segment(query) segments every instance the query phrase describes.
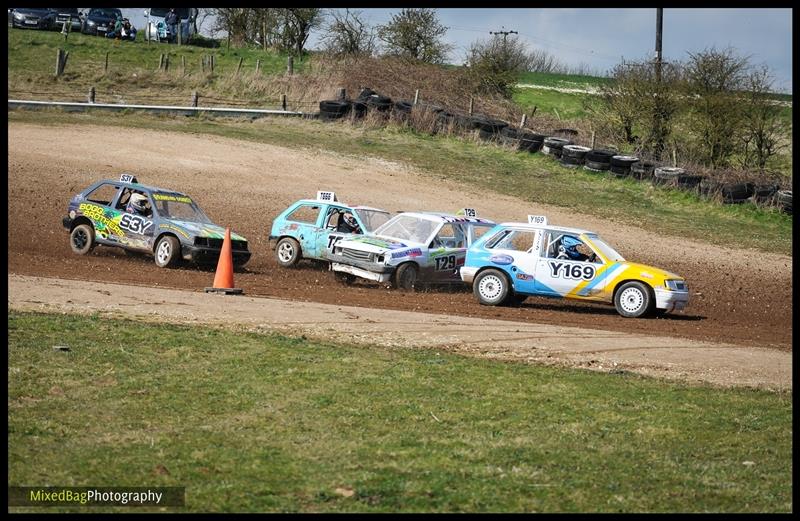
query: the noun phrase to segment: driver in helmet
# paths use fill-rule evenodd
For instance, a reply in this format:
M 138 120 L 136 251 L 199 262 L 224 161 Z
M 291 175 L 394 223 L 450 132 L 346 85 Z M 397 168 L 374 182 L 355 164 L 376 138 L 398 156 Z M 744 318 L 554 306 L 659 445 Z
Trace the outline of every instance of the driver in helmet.
M 126 212 L 136 214 L 134 215 L 148 216 L 149 212 L 149 203 L 147 198 L 145 195 L 138 193 L 133 193 L 130 197 L 126 210 Z
M 361 229 L 357 221 L 351 212 L 344 212 L 341 216 L 337 227 L 337 231 L 345 233 L 353 233 L 358 234 L 362 233 Z
M 579 246 L 581 250 L 585 250 L 586 246 L 579 240 L 570 236 L 563 236 L 558 247 L 558 252 L 557 259 L 562 259 L 580 261 L 585 261 L 589 260 L 589 256 L 579 251 Z

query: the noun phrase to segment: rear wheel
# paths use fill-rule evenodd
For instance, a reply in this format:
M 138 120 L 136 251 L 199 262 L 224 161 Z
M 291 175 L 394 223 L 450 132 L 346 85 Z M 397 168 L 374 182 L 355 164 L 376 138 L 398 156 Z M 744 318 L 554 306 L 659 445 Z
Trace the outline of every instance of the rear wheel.
M 496 306 L 504 304 L 508 299 L 510 292 L 508 280 L 502 272 L 494 269 L 489 269 L 480 273 L 475 279 L 473 285 L 473 292 L 482 305 Z
M 655 308 L 655 300 L 649 287 L 642 283 L 637 281 L 632 281 L 624 284 L 619 288 L 615 296 L 614 301 L 615 307 L 620 315 L 629 318 L 637 318 L 651 314 Z
M 70 245 L 73 252 L 80 255 L 85 255 L 92 251 L 96 244 L 95 239 L 94 230 L 92 226 L 88 224 L 80 224 L 73 229 L 70 235 Z
M 300 258 L 300 245 L 294 238 L 284 237 L 277 243 L 276 252 L 277 260 L 280 265 L 284 267 L 292 267 L 296 265 Z
M 169 235 L 164 235 L 158 242 L 155 251 L 155 262 L 157 266 L 162 268 L 175 266 L 180 258 L 180 244 L 177 238 Z

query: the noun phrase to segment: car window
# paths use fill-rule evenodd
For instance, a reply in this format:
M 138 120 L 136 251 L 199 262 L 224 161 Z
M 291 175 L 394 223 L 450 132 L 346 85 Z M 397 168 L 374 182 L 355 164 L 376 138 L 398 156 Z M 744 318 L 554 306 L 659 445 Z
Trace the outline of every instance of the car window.
M 296 222 L 312 224 L 316 224 L 320 211 L 320 205 L 301 205 L 286 217 L 287 220 Z
M 465 246 L 464 234 L 461 225 L 450 223 L 448 223 L 443 225 L 435 236 L 432 242 L 432 247 L 460 248 L 464 248 Z
M 594 250 L 580 239 L 577 235 L 569 233 L 564 233 L 556 231 L 549 231 L 546 235 L 547 237 L 545 255 L 548 258 L 574 260 L 584 262 L 603 263 L 595 254 Z
M 335 229 L 339 226 L 339 222 L 343 213 L 342 209 L 335 207 L 330 207 L 328 211 L 327 216 L 323 225 L 326 228 Z
M 108 183 L 104 183 L 85 196 L 87 201 L 109 206 L 115 197 L 119 187 Z
M 535 231 L 511 230 L 510 233 L 504 235 L 500 240 L 495 243 L 494 248 L 525 252 L 529 251 L 533 247 L 533 243 L 535 235 Z
M 472 237 L 471 242 L 474 243 L 490 230 L 494 228 L 494 225 L 484 224 L 475 224 L 470 227 L 472 231 Z

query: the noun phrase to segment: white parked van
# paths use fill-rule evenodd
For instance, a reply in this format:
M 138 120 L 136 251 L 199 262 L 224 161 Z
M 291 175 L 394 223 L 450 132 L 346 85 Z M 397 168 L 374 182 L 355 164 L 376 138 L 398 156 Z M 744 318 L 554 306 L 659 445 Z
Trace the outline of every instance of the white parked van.
M 147 8 L 144 12 L 147 19 L 144 34 L 145 40 L 162 41 L 177 41 L 176 35 L 171 34 L 171 29 L 166 23 L 165 19 L 169 11 L 169 8 Z M 188 41 L 189 37 L 195 33 L 195 23 L 198 13 L 198 8 L 175 8 L 180 19 L 181 29 L 181 37 L 183 42 Z

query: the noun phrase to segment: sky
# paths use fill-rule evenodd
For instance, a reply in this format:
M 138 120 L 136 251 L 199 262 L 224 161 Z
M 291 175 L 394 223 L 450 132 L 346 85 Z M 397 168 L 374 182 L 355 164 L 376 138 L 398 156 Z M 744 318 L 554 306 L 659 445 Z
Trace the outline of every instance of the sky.
M 561 63 L 574 68 L 582 65 L 598 73 L 605 73 L 623 60 L 652 59 L 655 55 L 656 8 L 541 8 L 533 9 L 442 8 L 437 10 L 441 23 L 449 28 L 444 40 L 454 46 L 449 62 L 459 64 L 463 63 L 470 44 L 478 39 L 490 37 L 489 31 L 514 30 L 533 49 L 544 50 L 555 56 Z M 662 53 L 665 60 L 685 60 L 689 53 L 712 47 L 719 49 L 733 47 L 739 55 L 749 56 L 752 64 L 766 64 L 774 74 L 776 90 L 791 92 L 792 86 L 792 10 L 787 8 L 665 8 L 663 19 Z M 370 24 L 377 25 L 387 23 L 400 8 L 359 9 Z M 144 25 L 143 9 L 122 9 L 138 28 Z M 308 47 L 314 50 L 319 44 L 319 32 L 310 36 Z M 199 29 L 206 34 L 210 24 L 206 23 Z

